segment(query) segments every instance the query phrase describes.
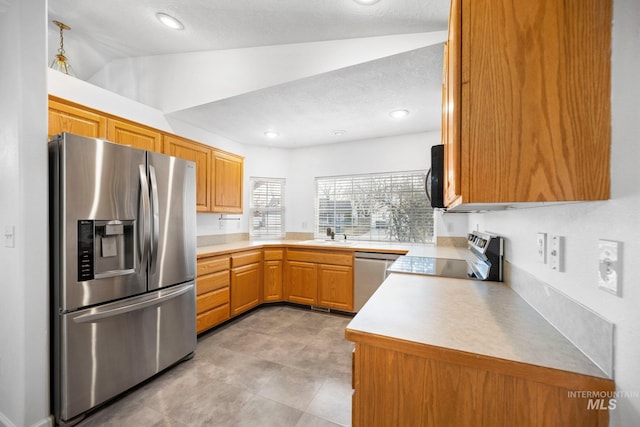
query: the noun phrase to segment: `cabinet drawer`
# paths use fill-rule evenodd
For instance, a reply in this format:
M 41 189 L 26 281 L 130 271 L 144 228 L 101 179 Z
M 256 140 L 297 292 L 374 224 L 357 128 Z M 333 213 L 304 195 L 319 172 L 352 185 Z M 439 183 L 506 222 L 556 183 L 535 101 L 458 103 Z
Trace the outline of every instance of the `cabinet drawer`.
M 196 322 L 197 333 L 202 332 L 230 318 L 229 309 L 229 305 L 228 303 L 221 306 L 197 315 Z
M 225 256 L 223 257 L 205 258 L 198 260 L 197 267 L 197 276 L 201 276 L 207 274 L 224 270 L 229 269 L 230 265 L 229 257 Z
M 202 277 L 198 277 L 196 281 L 197 295 L 201 295 L 224 287 L 228 287 L 230 283 L 229 274 L 229 270 L 219 272 L 215 273 Z
M 260 262 L 262 259 L 262 253 L 259 251 L 253 251 L 251 252 L 245 252 L 236 254 L 232 254 L 231 258 L 231 262 L 232 268 Z
M 353 252 L 337 253 L 317 251 L 307 251 L 289 250 L 287 253 L 287 260 L 294 261 L 309 262 L 321 264 L 327 264 L 351 266 L 353 265 Z
M 264 250 L 264 254 L 263 258 L 265 261 L 270 260 L 282 260 L 283 258 L 283 250 L 281 249 L 274 249 L 270 250 Z
M 228 304 L 230 300 L 230 295 L 229 288 L 227 287 L 222 289 L 221 289 L 198 296 L 196 300 L 196 305 L 197 313 L 202 313 L 209 310 L 224 304 Z

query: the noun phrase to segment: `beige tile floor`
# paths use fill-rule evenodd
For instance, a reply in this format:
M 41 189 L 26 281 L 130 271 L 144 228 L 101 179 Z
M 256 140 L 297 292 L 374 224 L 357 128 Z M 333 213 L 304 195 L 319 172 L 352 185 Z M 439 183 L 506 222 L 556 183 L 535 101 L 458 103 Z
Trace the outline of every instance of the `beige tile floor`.
M 280 427 L 293 426 L 315 427 L 346 426 L 351 425 L 351 352 L 354 346 L 344 339 L 344 329 L 351 319 L 346 316 L 311 311 L 289 306 L 266 306 L 252 312 L 199 338 L 195 358 L 178 365 L 89 416 L 78 426 L 223 426 Z

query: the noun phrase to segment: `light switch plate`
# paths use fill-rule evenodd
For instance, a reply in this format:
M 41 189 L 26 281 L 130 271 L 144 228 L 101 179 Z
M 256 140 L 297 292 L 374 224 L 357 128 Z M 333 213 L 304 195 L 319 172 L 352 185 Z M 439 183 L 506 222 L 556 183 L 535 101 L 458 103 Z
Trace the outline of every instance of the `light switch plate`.
M 621 296 L 621 275 L 622 269 L 621 246 L 621 242 L 600 239 L 598 243 L 599 260 L 598 273 L 598 285 L 600 289 L 613 294 L 617 296 Z
M 547 237 L 546 233 L 537 233 L 537 258 L 539 263 L 546 264 L 547 260 L 546 261 L 547 245 Z

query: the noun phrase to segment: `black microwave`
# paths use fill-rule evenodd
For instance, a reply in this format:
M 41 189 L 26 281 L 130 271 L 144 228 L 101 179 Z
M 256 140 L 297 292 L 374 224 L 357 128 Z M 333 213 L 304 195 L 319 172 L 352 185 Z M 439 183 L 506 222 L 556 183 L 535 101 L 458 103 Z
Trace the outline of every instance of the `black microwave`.
M 431 167 L 427 174 L 425 184 L 425 190 L 428 198 L 433 208 L 445 208 L 444 201 L 444 145 L 440 144 L 431 147 Z

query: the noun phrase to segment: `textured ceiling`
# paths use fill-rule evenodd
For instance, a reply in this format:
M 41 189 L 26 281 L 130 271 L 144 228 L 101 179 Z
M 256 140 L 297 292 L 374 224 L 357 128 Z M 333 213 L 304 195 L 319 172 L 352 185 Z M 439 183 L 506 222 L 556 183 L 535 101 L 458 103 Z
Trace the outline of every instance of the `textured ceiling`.
M 220 135 L 253 144 L 265 144 L 264 132 L 271 129 L 280 133 L 280 137 L 268 141 L 271 146 L 296 147 L 420 132 L 429 129 L 439 129 L 441 110 L 441 76 L 443 49 L 441 44 L 353 66 L 234 97 L 174 113 L 170 115 L 198 126 L 209 122 L 209 128 Z M 410 116 L 399 120 L 391 118 L 388 113 L 399 108 L 411 110 Z M 342 135 L 334 135 L 335 130 L 347 131 Z
M 347 39 L 399 34 L 446 31 L 449 0 L 382 0 L 373 6 L 361 6 L 350 0 L 136 0 L 113 0 L 98 2 L 82 0 L 48 0 L 49 20 L 58 19 L 72 27 L 65 35 L 65 49 L 78 78 L 88 80 L 108 63 L 117 59 L 191 52 Z M 365 63 L 174 112 L 170 115 L 239 142 L 291 147 L 439 129 L 442 44 Z M 166 12 L 180 19 L 185 26 L 184 31 L 171 31 L 159 25 L 155 17 L 155 12 Z M 48 56 L 53 57 L 58 46 L 58 29 L 50 23 Z M 413 114 L 401 121 L 390 121 L 388 111 L 394 108 L 409 108 Z M 276 140 L 264 140 L 264 130 L 275 127 L 282 135 Z M 348 133 L 337 139 L 333 132 L 337 128 Z

